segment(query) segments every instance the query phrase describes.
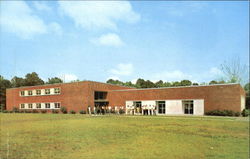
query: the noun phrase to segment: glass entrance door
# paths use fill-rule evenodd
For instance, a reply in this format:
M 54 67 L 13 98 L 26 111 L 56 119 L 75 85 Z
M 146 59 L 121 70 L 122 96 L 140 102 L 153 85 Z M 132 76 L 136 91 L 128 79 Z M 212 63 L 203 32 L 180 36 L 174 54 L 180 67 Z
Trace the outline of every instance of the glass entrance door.
M 193 114 L 194 109 L 193 105 L 193 101 L 183 101 L 184 109 L 184 114 Z
M 159 101 L 158 104 L 158 114 L 165 114 L 165 101 Z

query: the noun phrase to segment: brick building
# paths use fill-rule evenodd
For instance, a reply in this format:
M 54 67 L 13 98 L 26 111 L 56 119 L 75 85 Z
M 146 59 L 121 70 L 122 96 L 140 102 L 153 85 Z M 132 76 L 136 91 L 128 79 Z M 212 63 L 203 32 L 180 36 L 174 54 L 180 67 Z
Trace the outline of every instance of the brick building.
M 145 113 L 145 110 L 154 110 L 154 113 L 159 114 L 187 114 L 202 115 L 206 112 L 212 110 L 223 110 L 225 109 L 239 112 L 245 108 L 245 90 L 238 84 L 226 84 L 203 86 L 189 86 L 161 88 L 154 88 L 140 89 L 90 81 L 82 81 L 84 82 L 66 83 L 45 85 L 14 88 L 7 89 L 6 93 L 7 99 L 7 110 L 11 110 L 15 107 L 21 109 L 28 109 L 30 110 L 35 109 L 40 110 L 47 109 L 45 110 L 59 109 L 63 106 L 69 110 L 73 110 L 77 112 L 81 110 L 87 110 L 88 106 L 90 106 L 92 110 L 101 106 L 108 106 L 114 108 L 124 109 L 127 113 L 131 113 L 131 109 L 135 113 L 140 114 Z

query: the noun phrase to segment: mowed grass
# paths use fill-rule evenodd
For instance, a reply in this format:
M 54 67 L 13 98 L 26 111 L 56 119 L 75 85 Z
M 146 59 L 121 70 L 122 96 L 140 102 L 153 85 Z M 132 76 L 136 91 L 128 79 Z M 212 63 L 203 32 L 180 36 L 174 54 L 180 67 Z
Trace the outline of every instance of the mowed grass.
M 171 116 L 152 116 L 93 116 L 74 114 L 1 114 L 1 149 L 0 151 L 1 159 L 87 159 L 182 159 L 201 159 L 205 158 L 238 159 L 249 159 L 249 123 L 248 118 L 210 117 L 201 117 L 181 116 L 177 117 Z

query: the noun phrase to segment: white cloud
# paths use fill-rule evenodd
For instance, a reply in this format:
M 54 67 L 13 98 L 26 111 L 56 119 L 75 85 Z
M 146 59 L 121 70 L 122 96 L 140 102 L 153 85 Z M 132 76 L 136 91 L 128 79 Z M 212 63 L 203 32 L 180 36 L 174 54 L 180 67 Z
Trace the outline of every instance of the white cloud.
M 210 67 L 209 73 L 213 75 L 214 76 L 218 75 L 222 75 L 223 73 L 221 70 L 216 67 L 212 67 L 211 69 Z
M 63 74 L 59 76 L 62 80 L 63 79 L 64 82 L 70 82 L 78 79 L 78 77 L 76 75 L 72 74 Z
M 25 39 L 29 39 L 36 35 L 43 34 L 51 32 L 58 32 L 59 28 L 59 24 L 58 24 L 54 22 L 48 25 L 46 25 L 42 19 L 34 14 L 34 11 L 23 1 L 1 1 L 0 4 L 1 4 L 0 19 L 0 24 L 3 30 L 9 32 L 13 33 L 20 37 L 21 38 Z
M 108 34 L 101 35 L 100 37 L 92 39 L 89 41 L 97 45 L 112 46 L 118 47 L 124 45 L 124 43 L 117 34 L 112 33 L 108 33 Z
M 166 81 L 179 81 L 185 79 L 191 80 L 192 76 L 183 72 L 178 70 L 173 70 L 175 71 L 166 71 L 157 73 L 153 75 L 151 76 L 153 77 L 151 77 L 153 81 L 163 80 Z
M 25 2 L 21 1 L 2 1 L 1 4 L 1 16 L 0 23 L 4 30 L 6 30 L 10 32 L 15 33 L 19 36 L 25 39 L 27 39 L 31 37 L 36 34 L 43 34 L 47 32 L 46 27 L 46 26 L 42 20 L 38 17 L 34 15 L 33 15 L 32 11 L 28 5 Z
M 110 72 L 115 75 L 117 76 L 120 75 L 127 76 L 132 74 L 133 70 L 133 65 L 129 63 L 130 64 L 125 64 L 122 63 L 118 64 L 118 65 L 116 69 L 111 69 Z
M 76 1 L 72 2 L 68 1 L 59 1 L 59 11 L 63 14 L 68 16 L 74 20 L 76 26 L 79 26 L 86 29 L 100 28 L 113 29 L 117 29 L 117 25 L 116 23 L 117 21 L 121 21 L 129 23 L 133 23 L 137 22 L 140 18 L 139 14 L 134 12 L 131 5 L 128 1 Z
M 51 11 L 52 10 L 45 2 L 41 1 L 34 1 L 33 4 L 36 9 L 40 11 Z

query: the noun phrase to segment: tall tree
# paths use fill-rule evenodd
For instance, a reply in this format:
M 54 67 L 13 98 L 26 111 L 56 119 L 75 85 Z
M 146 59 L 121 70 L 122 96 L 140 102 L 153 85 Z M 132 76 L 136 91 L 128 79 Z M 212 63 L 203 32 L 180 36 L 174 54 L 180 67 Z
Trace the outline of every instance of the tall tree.
M 188 80 L 182 80 L 180 83 L 181 86 L 191 86 L 192 84 L 192 82 Z
M 245 77 L 246 74 L 249 70 L 247 66 L 242 64 L 239 59 L 240 58 L 236 58 L 230 61 L 226 61 L 222 64 L 221 65 L 221 71 L 223 72 L 225 76 L 225 80 L 229 83 L 241 83 L 246 81 L 248 77 Z
M 246 108 L 249 109 L 250 109 L 250 83 L 247 83 L 244 87 L 244 89 L 246 93 Z
M 62 83 L 63 83 L 63 80 L 57 77 L 53 77 L 55 78 L 48 78 L 48 82 L 45 83 L 49 84 Z
M 0 75 L 0 111 L 4 110 L 6 107 L 6 88 L 11 88 L 11 82 L 9 80 L 5 79 L 4 78 L 4 77 Z
M 155 86 L 158 87 L 164 87 L 164 82 L 162 80 L 158 80 L 160 81 L 155 82 Z
M 11 80 L 12 87 L 18 87 L 25 86 L 25 79 L 24 79 L 20 77 L 14 76 Z
M 30 73 L 26 74 L 25 79 L 25 85 L 28 86 L 43 85 L 44 83 L 44 81 L 43 80 L 39 78 L 38 74 L 35 72 Z

